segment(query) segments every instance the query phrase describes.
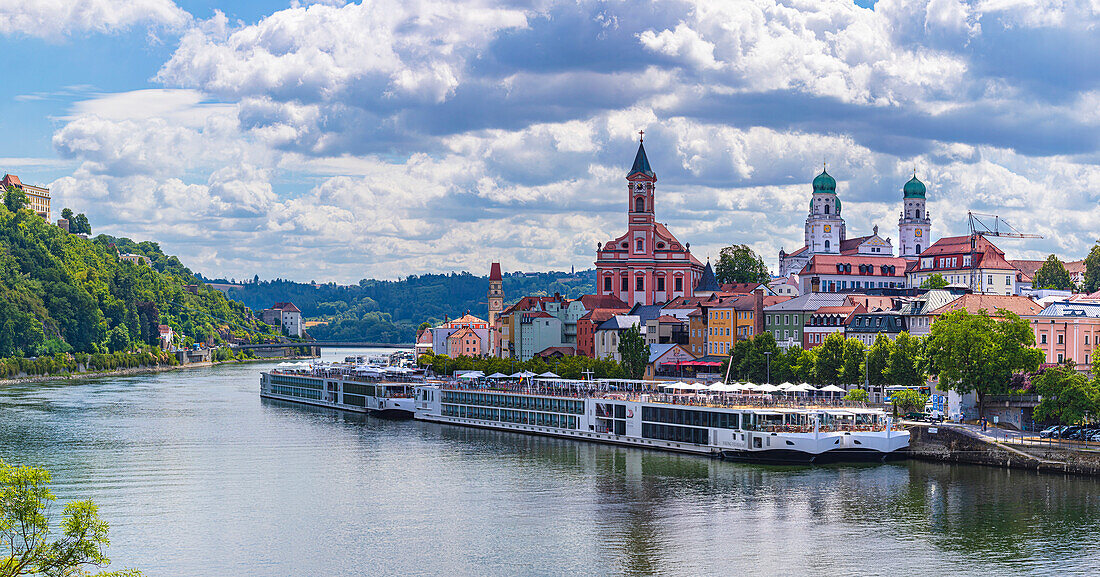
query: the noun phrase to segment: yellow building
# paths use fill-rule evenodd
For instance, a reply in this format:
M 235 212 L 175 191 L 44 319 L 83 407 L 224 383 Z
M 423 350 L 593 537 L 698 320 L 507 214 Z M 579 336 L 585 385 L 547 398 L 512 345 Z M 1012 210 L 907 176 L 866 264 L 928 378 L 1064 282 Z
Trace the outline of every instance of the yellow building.
M 50 220 L 50 193 L 48 189 L 41 187 L 31 185 L 23 184 L 16 175 L 6 174 L 0 182 L 3 186 L 5 190 L 9 187 L 15 188 L 23 191 L 28 199 L 28 208 L 32 209 L 34 212 L 48 221 Z
M 720 299 L 709 307 L 707 325 L 707 354 L 716 355 L 729 355 L 735 341 L 735 331 L 734 308 L 733 304 L 738 297 L 728 297 Z

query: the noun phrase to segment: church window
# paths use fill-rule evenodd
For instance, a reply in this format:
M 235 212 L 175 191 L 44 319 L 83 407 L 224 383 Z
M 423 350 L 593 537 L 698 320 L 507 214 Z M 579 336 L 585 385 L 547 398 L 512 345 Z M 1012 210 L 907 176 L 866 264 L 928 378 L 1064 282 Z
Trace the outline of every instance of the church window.
M 604 292 L 609 293 L 613 291 L 612 284 L 612 277 L 608 276 L 604 278 Z
M 636 277 L 636 291 L 644 291 L 644 278 L 643 276 L 640 276 Z
M 645 198 L 640 196 L 635 198 L 635 212 L 644 212 L 645 208 Z
M 636 244 L 636 252 L 640 253 L 645 251 L 644 250 L 644 241 L 641 239 L 637 239 Z
M 829 240 L 825 240 L 824 245 L 825 250 L 828 251 L 830 248 L 830 242 Z
M 682 277 L 676 277 L 674 280 L 674 290 L 678 292 L 682 291 L 683 290 L 682 281 L 683 281 Z
M 918 244 L 916 246 L 916 253 L 919 254 L 920 254 L 921 250 L 921 246 L 922 245 Z
M 658 277 L 656 280 L 657 286 L 656 290 L 659 291 L 664 291 L 665 289 L 665 278 L 663 277 Z
M 824 212 L 826 215 L 830 214 L 830 206 L 829 204 L 825 204 L 824 208 Z
M 625 292 L 629 290 L 628 279 L 628 278 L 624 276 L 621 280 L 621 290 Z

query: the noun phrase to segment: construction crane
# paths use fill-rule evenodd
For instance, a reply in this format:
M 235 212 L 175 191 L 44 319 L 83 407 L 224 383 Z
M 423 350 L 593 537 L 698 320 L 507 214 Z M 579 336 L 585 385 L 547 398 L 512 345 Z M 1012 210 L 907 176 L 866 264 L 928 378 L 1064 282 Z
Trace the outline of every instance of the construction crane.
M 977 251 L 977 236 L 985 237 L 989 236 L 1015 238 L 1028 238 L 1043 239 L 1041 235 L 1020 232 L 1005 220 L 996 215 L 979 213 L 968 211 L 968 218 L 970 233 L 970 287 L 972 291 L 977 291 L 980 284 L 976 257 Z M 986 223 L 991 217 L 992 226 Z

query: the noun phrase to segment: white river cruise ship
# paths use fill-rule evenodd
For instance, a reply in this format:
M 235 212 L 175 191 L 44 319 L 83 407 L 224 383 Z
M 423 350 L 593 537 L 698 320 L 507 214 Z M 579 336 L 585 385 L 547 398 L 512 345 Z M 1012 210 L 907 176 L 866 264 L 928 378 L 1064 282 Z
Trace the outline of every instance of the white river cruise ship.
M 301 363 L 282 363 L 272 371 L 261 373 L 260 392 L 261 397 L 374 414 L 378 416 L 397 418 L 411 418 L 415 411 L 413 396 L 415 386 L 424 384 L 423 373 L 419 370 L 396 366 L 361 365 L 354 363 Z
M 514 383 L 492 383 L 484 385 L 461 383 L 430 383 L 416 387 L 416 418 L 427 421 L 706 455 L 737 460 L 768 463 L 822 463 L 844 461 L 879 461 L 898 454 L 909 445 L 909 431 L 897 428 L 885 411 L 839 400 L 803 398 L 781 399 L 770 395 L 687 394 L 664 393 L 656 382 L 611 380 L 581 381 L 558 379 L 529 379 Z

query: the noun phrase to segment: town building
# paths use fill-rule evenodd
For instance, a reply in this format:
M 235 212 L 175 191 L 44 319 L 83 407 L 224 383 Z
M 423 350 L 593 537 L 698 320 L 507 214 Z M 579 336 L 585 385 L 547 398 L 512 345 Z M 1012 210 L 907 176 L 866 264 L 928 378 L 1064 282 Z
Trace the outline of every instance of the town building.
M 173 329 L 168 325 L 158 325 L 158 343 L 161 349 L 167 351 L 171 349 L 175 336 Z
M 625 308 L 597 308 L 587 311 L 577 322 L 577 337 L 576 354 L 596 359 L 595 346 L 595 333 L 598 326 L 615 315 L 626 314 L 629 309 Z
M 925 336 L 929 334 L 935 317 L 932 312 L 946 305 L 952 301 L 960 297 L 963 293 L 956 290 L 932 289 L 919 296 L 902 300 L 899 304 L 898 312 L 905 317 L 904 323 L 909 334 L 913 336 Z
M 918 287 L 934 274 L 941 274 L 949 285 L 969 287 L 974 293 L 996 295 L 1017 295 L 1017 276 L 1020 272 L 1005 259 L 1005 253 L 981 235 L 974 235 L 973 262 L 971 252 L 971 235 L 941 238 L 923 252 L 917 260 L 911 261 L 906 272 L 909 287 Z
M 688 345 L 688 323 L 686 319 L 681 319 L 668 315 L 662 315 L 645 321 L 643 333 L 646 341 L 650 345 L 671 343 L 684 345 Z
M 421 355 L 433 352 L 433 332 L 430 328 L 426 328 L 419 331 L 415 343 L 415 353 L 418 359 Z
M 694 360 L 695 356 L 689 353 L 682 345 L 674 343 L 650 345 L 650 354 L 644 374 L 644 379 L 673 378 L 683 377 L 682 363 Z
M 494 262 L 490 266 L 489 285 L 487 300 L 489 334 L 488 345 L 489 349 L 487 353 L 492 356 L 499 356 L 500 341 L 501 337 L 500 332 L 499 317 L 503 309 L 504 297 L 502 276 L 500 263 Z
M 547 349 L 563 347 L 563 324 L 561 319 L 543 310 L 517 312 L 519 321 L 515 324 L 516 336 L 515 342 L 516 346 L 515 357 L 520 360 L 529 360 Z M 558 309 L 553 305 L 558 303 L 552 303 L 549 308 Z M 575 343 L 571 348 L 575 349 Z
M 892 340 L 906 330 L 905 321 L 907 317 L 896 311 L 879 311 L 877 312 L 863 312 L 852 315 L 846 330 L 846 336 L 858 340 L 868 347 L 881 335 Z
M 803 343 L 803 333 L 810 316 L 822 307 L 839 306 L 854 302 L 850 298 L 858 295 L 848 295 L 841 293 L 808 293 L 764 308 L 765 330 L 772 332 L 778 345 L 781 349 L 786 350 L 792 346 L 801 347 Z
M 487 344 L 489 337 L 489 326 L 486 320 L 473 316 L 468 312 L 462 316 L 453 320 L 445 320 L 442 325 L 430 329 L 432 333 L 431 341 L 434 353 L 453 357 L 462 356 L 467 345 L 463 341 L 453 342 L 450 337 L 464 329 L 469 329 L 480 341 L 478 356 L 487 352 Z M 454 350 L 450 349 L 452 344 L 457 344 L 458 348 Z
M 811 292 L 839 292 L 864 290 L 876 288 L 904 288 L 906 284 L 906 267 L 909 262 L 902 258 L 858 255 L 827 255 L 819 254 L 811 257 L 808 263 L 798 275 L 801 295 Z
M 703 265 L 691 254 L 689 245 L 680 242 L 665 226 L 655 220 L 655 185 L 657 178 L 647 158 L 644 145 L 640 142 L 634 163 L 627 175 L 628 231 L 624 235 L 597 246 L 596 271 L 597 294 L 615 296 L 632 306 L 636 304 L 652 305 L 690 294 L 703 272 Z
M 37 186 L 22 183 L 18 176 L 10 174 L 6 174 L 0 182 L 5 191 L 9 187 L 23 191 L 27 197 L 28 203 L 27 207 L 46 220 L 47 222 L 51 220 L 50 215 L 50 193 L 49 189 Z
M 447 337 L 447 345 L 448 353 L 452 356 L 480 357 L 483 353 L 483 341 L 482 336 L 470 328 L 461 328 Z
M 1050 365 L 1062 363 L 1071 359 L 1079 372 L 1089 372 L 1100 333 L 1100 303 L 1072 302 L 1062 302 L 1049 305 L 1037 314 L 1026 316 L 1035 333 L 1036 346 L 1044 352 L 1044 364 Z
M 151 266 L 151 260 L 147 257 L 143 255 L 130 253 L 120 253 L 118 256 L 120 262 L 128 262 L 136 264 L 142 264 L 146 266 Z
M 274 304 L 271 308 L 265 309 L 261 312 L 261 320 L 270 326 L 279 328 L 289 336 L 297 337 L 301 337 L 303 328 L 301 311 L 292 303 L 288 302 L 280 302 Z
M 808 350 L 822 344 L 828 335 L 835 332 L 845 336 L 847 327 L 853 316 L 866 310 L 862 304 L 853 304 L 849 303 L 838 306 L 825 306 L 810 314 L 803 331 L 802 350 Z
M 595 333 L 595 358 L 611 358 L 617 361 L 622 361 L 618 349 L 619 342 L 623 332 L 633 327 L 641 327 L 641 321 L 638 316 L 628 315 L 617 315 L 612 317 L 598 326 Z

